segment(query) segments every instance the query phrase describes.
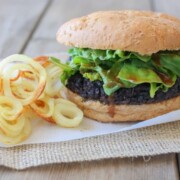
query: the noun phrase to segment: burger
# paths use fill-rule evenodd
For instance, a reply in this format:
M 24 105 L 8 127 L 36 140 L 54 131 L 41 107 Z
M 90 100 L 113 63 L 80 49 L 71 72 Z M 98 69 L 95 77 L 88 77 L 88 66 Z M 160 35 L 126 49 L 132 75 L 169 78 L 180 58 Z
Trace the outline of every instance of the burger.
M 67 89 L 67 95 L 69 99 L 77 104 L 84 112 L 85 116 L 103 122 L 141 121 L 167 113 L 171 111 L 180 109 L 180 20 L 174 17 L 165 14 L 152 12 L 140 11 L 127 11 L 108 11 L 96 12 L 89 15 L 71 20 L 60 27 L 57 33 L 57 41 L 65 45 L 70 46 L 69 53 L 70 59 L 65 65 L 53 57 L 51 59 L 55 64 L 63 69 L 63 73 L 60 75 L 60 79 Z

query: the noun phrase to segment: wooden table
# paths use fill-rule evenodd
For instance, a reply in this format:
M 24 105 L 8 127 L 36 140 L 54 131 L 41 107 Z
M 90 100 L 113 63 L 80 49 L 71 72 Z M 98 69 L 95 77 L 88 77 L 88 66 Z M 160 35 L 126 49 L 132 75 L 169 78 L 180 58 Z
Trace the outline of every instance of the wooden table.
M 123 9 L 139 9 L 159 11 L 169 13 L 180 18 L 180 0 L 174 0 L 169 1 L 161 0 L 100 0 L 44 0 L 0 0 L 0 59 L 14 53 L 24 53 L 31 56 L 36 56 L 49 53 L 63 51 L 67 49 L 64 46 L 60 45 L 56 42 L 55 35 L 58 28 L 65 21 L 75 17 L 87 14 L 94 11 L 100 10 Z M 0 167 L 0 179 L 7 180 L 11 179 L 15 180 L 22 179 L 69 179 L 124 179 L 122 180 L 131 179 L 135 179 L 139 180 L 150 179 L 154 180 L 159 179 L 171 179 L 169 180 L 179 179 L 178 162 L 178 154 L 170 154 L 168 155 L 164 155 L 153 157 L 149 159 L 138 158 L 130 159 L 121 159 L 119 158 L 115 159 L 89 162 L 66 164 L 59 164 L 42 166 L 21 171 L 12 170 L 4 167 Z

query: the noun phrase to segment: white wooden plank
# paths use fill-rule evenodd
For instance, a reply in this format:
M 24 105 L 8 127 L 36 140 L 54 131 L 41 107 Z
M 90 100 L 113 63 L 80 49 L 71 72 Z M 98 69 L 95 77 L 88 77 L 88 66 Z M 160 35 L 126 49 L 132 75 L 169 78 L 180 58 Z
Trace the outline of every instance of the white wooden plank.
M 0 167 L 0 173 L 1 174 L 0 179 L 4 180 L 8 180 L 31 179 L 44 180 L 48 179 L 77 180 L 83 179 L 86 180 L 102 179 L 105 180 L 109 179 L 138 180 L 178 180 L 178 171 L 176 166 L 176 162 L 175 155 L 164 155 L 162 156 L 153 157 L 148 161 L 144 162 L 143 158 L 125 159 L 103 160 L 99 161 L 78 163 L 64 164 L 57 164 L 44 166 L 40 167 L 32 168 L 22 171 L 10 170 L 11 169 Z
M 32 56 L 36 56 L 40 54 L 44 54 L 53 52 L 57 52 L 66 50 L 65 46 L 61 45 L 59 45 L 56 41 L 56 33 L 58 29 L 58 27 L 64 23 L 64 22 L 73 18 L 88 14 L 95 11 L 102 10 L 109 10 L 130 9 L 144 9 L 148 10 L 150 9 L 150 5 L 149 0 L 138 1 L 136 0 L 119 1 L 117 0 L 105 0 L 101 1 L 95 0 L 85 0 L 87 1 L 79 0 L 73 0 L 69 1 L 65 0 L 58 1 L 60 0 L 54 0 L 53 3 L 50 8 L 49 8 L 47 13 L 39 26 L 27 48 L 24 53 L 31 55 Z
M 169 14 L 177 17 L 180 18 L 180 0 L 153 0 L 153 7 L 155 11 L 157 11 L 167 13 Z
M 177 160 L 178 162 L 177 161 L 178 165 L 179 175 L 180 177 L 180 153 L 178 154 L 177 155 Z
M 33 0 L 25 0 L 27 1 L 21 0 L 0 0 L 0 38 L 1 36 L 0 45 L 0 58 L 1 58 L 14 53 L 19 53 L 26 42 L 33 29 L 36 25 L 37 24 L 40 17 L 46 7 L 49 0 L 38 0 L 38 4 L 37 1 Z

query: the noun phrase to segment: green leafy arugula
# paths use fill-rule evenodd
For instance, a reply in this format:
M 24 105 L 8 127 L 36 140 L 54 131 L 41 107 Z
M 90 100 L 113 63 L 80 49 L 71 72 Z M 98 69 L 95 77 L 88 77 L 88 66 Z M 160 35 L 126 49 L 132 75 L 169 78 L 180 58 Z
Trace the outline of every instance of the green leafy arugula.
M 116 91 L 121 88 L 131 88 L 143 83 L 150 83 L 150 95 L 153 99 L 158 89 L 163 89 L 161 90 L 166 91 L 175 84 L 177 77 L 180 77 L 180 51 L 165 51 L 159 52 L 150 56 L 143 56 L 133 52 L 129 52 L 118 50 L 97 50 L 85 48 L 73 48 L 69 50 L 69 54 L 71 57 L 71 61 L 64 64 L 59 60 L 53 57 L 49 57 L 51 61 L 62 69 L 64 70 L 60 77 L 63 84 L 67 85 L 66 84 L 69 78 L 70 77 L 77 72 L 79 72 L 86 78 L 92 81 L 98 80 L 103 81 L 103 88 L 106 94 L 110 95 Z

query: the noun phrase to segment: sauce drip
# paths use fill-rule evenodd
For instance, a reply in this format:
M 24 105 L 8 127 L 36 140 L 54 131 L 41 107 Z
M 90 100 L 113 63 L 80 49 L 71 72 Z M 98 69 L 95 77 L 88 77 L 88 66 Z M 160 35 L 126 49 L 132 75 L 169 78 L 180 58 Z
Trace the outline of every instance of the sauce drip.
M 109 116 L 113 118 L 115 114 L 115 106 L 112 104 L 110 104 L 108 110 L 108 112 Z
M 115 114 L 115 105 L 113 103 L 113 96 L 111 96 L 113 95 L 109 96 L 108 101 L 109 99 L 109 103 L 108 112 L 109 116 L 113 118 Z
M 161 66 L 160 58 L 158 54 L 154 54 L 152 58 L 155 64 L 159 66 Z
M 158 75 L 165 84 L 172 84 L 173 82 L 171 78 L 164 74 L 159 72 L 157 72 Z

